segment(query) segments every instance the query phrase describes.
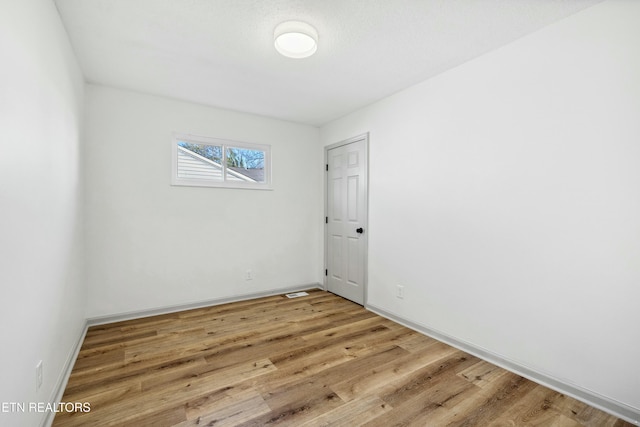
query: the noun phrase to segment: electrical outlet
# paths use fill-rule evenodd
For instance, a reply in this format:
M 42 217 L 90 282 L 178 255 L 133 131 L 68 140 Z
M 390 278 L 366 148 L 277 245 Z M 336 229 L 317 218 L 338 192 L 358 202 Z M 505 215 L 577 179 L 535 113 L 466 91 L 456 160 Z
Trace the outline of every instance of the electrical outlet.
M 43 383 L 43 363 L 41 359 L 37 364 L 36 367 L 36 391 L 38 391 L 41 387 Z
M 246 281 L 253 280 L 253 274 L 251 269 L 247 269 L 245 273 L 245 279 Z
M 403 299 L 404 297 L 404 286 L 400 285 L 397 285 L 396 290 L 396 297 L 400 299 Z

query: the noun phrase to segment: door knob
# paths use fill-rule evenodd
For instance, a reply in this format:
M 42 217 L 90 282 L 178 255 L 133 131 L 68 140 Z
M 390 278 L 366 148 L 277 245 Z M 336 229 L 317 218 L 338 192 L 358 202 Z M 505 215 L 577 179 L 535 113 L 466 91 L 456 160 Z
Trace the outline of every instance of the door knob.
M 361 234 L 365 231 L 364 230 L 361 226 L 360 228 L 357 228 L 356 231 L 357 233 Z

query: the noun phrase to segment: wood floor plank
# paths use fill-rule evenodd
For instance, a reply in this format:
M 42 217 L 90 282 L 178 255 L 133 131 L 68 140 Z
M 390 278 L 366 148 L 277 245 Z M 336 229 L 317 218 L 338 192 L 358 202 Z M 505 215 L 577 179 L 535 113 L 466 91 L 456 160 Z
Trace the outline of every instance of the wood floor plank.
M 529 426 L 542 426 L 552 424 L 555 419 L 559 419 L 560 415 L 554 407 L 553 402 L 565 398 L 562 394 L 538 385 L 510 408 L 489 424 L 492 426 L 499 427 L 504 427 L 516 425 Z M 570 420 L 565 419 L 564 424 Z
M 450 374 L 448 381 L 441 382 L 437 385 L 433 384 L 418 392 L 407 395 L 408 399 L 404 400 L 398 400 L 391 410 L 380 416 L 365 424 L 367 426 L 399 426 L 401 425 L 432 426 L 447 425 L 433 423 L 434 416 L 438 411 L 447 412 L 449 407 L 454 406 L 460 401 L 469 398 L 467 397 L 478 388 L 468 382 Z
M 473 426 L 598 426 L 625 427 L 631 424 L 388 320 L 344 299 L 320 290 L 312 290 L 307 297 L 292 299 L 279 295 L 92 327 L 88 331 L 70 377 L 62 400 L 66 402 L 90 402 L 91 412 L 58 413 L 53 426 L 269 426 L 273 425 L 302 426 Z
M 364 340 L 370 340 L 371 336 L 381 335 L 390 330 L 382 325 L 376 325 L 368 328 L 357 330 L 343 336 L 335 337 L 328 337 L 322 342 L 318 342 L 311 344 L 275 355 L 270 359 L 278 366 L 285 366 L 286 364 L 297 363 L 297 364 L 304 363 L 308 356 L 319 351 L 324 351 L 328 346 L 338 351 L 346 350 Z
M 93 352 L 88 355 L 79 355 L 74 366 L 79 372 L 85 371 L 93 372 L 95 367 L 102 367 L 115 365 L 116 366 L 121 366 L 125 361 L 125 350 L 119 348 L 115 349 L 111 349 L 103 351 Z
M 416 332 L 406 338 L 404 342 L 400 345 L 411 353 L 415 353 L 420 351 L 430 346 L 434 343 L 439 341 L 429 337 Z M 396 325 L 402 328 L 405 328 L 400 325 Z
M 146 378 L 184 365 L 206 363 L 203 357 L 186 357 L 159 361 L 153 365 L 145 366 L 124 364 L 118 367 L 111 366 L 107 369 L 96 370 L 93 372 L 84 372 L 80 375 L 72 373 L 66 388 L 65 393 L 74 394 L 86 393 L 95 388 L 106 388 L 114 384 L 125 384 L 131 381 L 135 382 L 139 382 Z
M 114 345 L 121 349 L 127 342 L 138 341 L 148 338 L 153 338 L 158 334 L 157 329 L 145 331 L 134 331 L 133 333 L 129 333 L 119 330 L 111 331 L 107 334 L 98 335 L 90 334 L 85 339 L 83 353 L 90 353 L 89 349 L 96 347 L 104 348 L 110 345 Z
M 239 393 L 227 391 L 223 397 L 212 395 L 188 403 L 186 410 L 188 420 L 176 425 L 180 427 L 201 426 L 234 426 L 262 416 L 272 411 L 258 392 L 250 388 L 246 388 Z
M 263 394 L 266 402 L 272 410 L 268 413 L 239 425 L 243 426 L 298 425 L 315 418 L 322 414 L 340 406 L 344 403 L 330 388 L 320 382 L 309 380 L 288 387 L 275 390 Z
M 408 353 L 385 364 L 382 364 L 368 371 L 359 370 L 359 373 L 353 373 L 331 387 L 345 401 L 350 401 L 373 393 L 384 394 L 385 389 L 392 389 L 392 384 L 399 383 L 402 378 L 428 365 L 451 355 L 458 351 L 455 349 L 442 343 L 432 342 L 432 351 L 420 353 L 419 355 Z
M 336 383 L 341 379 L 356 372 L 369 370 L 373 366 L 384 363 L 390 359 L 401 357 L 407 351 L 396 346 L 382 346 L 378 347 L 368 347 L 354 357 L 345 357 L 333 360 L 336 363 L 326 364 L 322 362 L 311 365 L 308 369 L 303 369 L 300 364 L 279 369 L 262 378 L 260 383 L 255 386 L 264 393 L 273 393 L 283 388 L 288 390 L 299 384 L 305 383 L 311 380 L 322 383 L 326 386 Z
M 207 372 L 203 374 L 198 374 L 190 378 L 181 378 L 170 383 L 166 383 L 161 387 L 142 391 L 136 395 L 130 396 L 125 400 L 111 401 L 100 406 L 98 410 L 83 414 L 87 424 L 100 425 L 100 419 L 108 419 L 114 426 L 132 422 L 146 416 L 151 417 L 157 412 L 161 411 L 167 407 L 185 406 L 190 402 L 212 394 L 220 394 L 234 387 L 237 383 L 263 374 L 275 368 L 267 358 L 253 363 L 242 363 L 220 372 Z
M 460 351 L 456 351 L 447 357 L 436 361 L 403 377 L 395 384 L 393 388 L 381 396 L 384 401 L 396 407 L 399 402 L 405 401 L 410 399 L 417 394 L 421 394 L 426 390 L 436 387 L 445 381 L 450 382 L 456 380 L 450 377 L 456 376 L 458 370 L 462 370 L 471 365 L 477 363 L 477 358 Z M 384 385 L 383 389 L 388 387 Z
M 494 379 L 505 373 L 503 369 L 482 360 L 457 375 L 459 375 L 476 385 L 480 387 L 485 387 L 490 386 Z
M 371 395 L 367 397 L 349 402 L 334 409 L 328 411 L 319 416 L 301 424 L 300 427 L 324 427 L 328 426 L 337 427 L 350 427 L 364 424 L 368 421 L 376 419 L 393 408 L 376 396 Z
M 465 413 L 464 418 L 448 424 L 452 426 L 467 426 L 488 425 L 510 407 L 514 405 L 528 393 L 538 385 L 517 375 L 510 373 L 502 377 L 508 379 L 501 387 L 497 388 L 493 394 L 480 405 Z

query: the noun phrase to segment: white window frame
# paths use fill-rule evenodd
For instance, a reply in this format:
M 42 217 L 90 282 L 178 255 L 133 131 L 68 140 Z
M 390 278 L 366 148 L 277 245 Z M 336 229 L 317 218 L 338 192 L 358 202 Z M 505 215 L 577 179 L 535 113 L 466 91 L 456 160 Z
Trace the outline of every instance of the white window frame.
M 171 185 L 178 186 L 213 187 L 222 188 L 272 190 L 271 167 L 271 146 L 266 144 L 256 144 L 216 138 L 200 136 L 174 132 L 171 142 L 172 163 L 171 170 Z M 213 145 L 222 146 L 222 155 L 223 181 L 217 181 L 178 177 L 178 142 L 182 141 L 197 144 Z M 251 182 L 227 181 L 226 150 L 228 147 L 264 151 L 264 174 L 265 182 Z

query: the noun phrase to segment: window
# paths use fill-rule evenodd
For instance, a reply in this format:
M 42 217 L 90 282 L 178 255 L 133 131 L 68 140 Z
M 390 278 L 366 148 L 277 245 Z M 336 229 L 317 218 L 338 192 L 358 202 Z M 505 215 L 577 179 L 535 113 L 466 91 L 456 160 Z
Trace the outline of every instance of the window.
M 263 189 L 271 189 L 270 145 L 253 144 L 180 134 L 175 134 L 172 143 L 172 185 L 221 187 Z

